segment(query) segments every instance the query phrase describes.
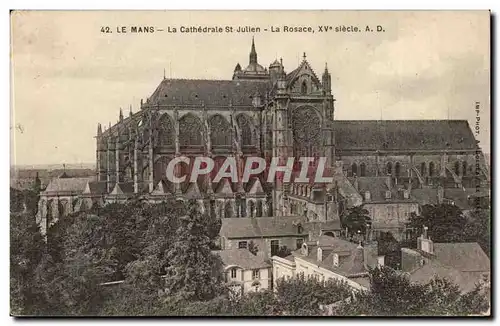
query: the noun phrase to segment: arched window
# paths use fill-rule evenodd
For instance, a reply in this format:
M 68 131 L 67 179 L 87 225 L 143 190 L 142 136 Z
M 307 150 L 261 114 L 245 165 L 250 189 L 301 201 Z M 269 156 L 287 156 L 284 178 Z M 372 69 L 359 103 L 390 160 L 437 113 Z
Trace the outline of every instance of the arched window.
M 458 161 L 456 161 L 454 165 L 454 171 L 456 175 L 460 175 L 460 162 Z
M 426 176 L 427 171 L 426 167 L 426 163 L 424 162 L 422 162 L 420 167 L 420 171 L 422 176 Z
M 434 162 L 430 162 L 429 165 L 429 176 L 432 176 L 430 177 L 434 176 L 435 172 L 435 164 Z
M 181 146 L 198 145 L 203 145 L 202 134 L 203 127 L 200 120 L 195 116 L 191 114 L 184 115 L 179 121 L 179 141 Z
M 387 175 L 392 175 L 392 162 L 388 162 L 386 166 L 386 169 Z
M 466 176 L 467 174 L 467 163 L 468 162 L 464 161 L 462 163 L 462 170 L 463 176 Z
M 321 125 L 321 118 L 317 111 L 314 108 L 306 106 L 307 107 L 300 107 L 293 110 L 292 115 L 292 128 L 294 145 L 294 149 L 293 149 L 295 157 L 305 156 L 309 157 L 313 157 L 322 150 Z
M 307 94 L 307 84 L 305 80 L 304 80 L 301 85 L 301 94 Z
M 358 172 L 357 165 L 356 163 L 353 163 L 351 167 L 352 173 L 353 176 L 357 176 Z
M 364 177 L 365 175 L 366 177 L 366 165 L 364 162 L 360 164 L 360 176 Z
M 210 138 L 213 145 L 223 145 L 227 146 L 231 145 L 231 138 L 232 136 L 231 127 L 229 123 L 225 118 L 220 115 L 214 115 L 209 119 L 210 133 Z
M 401 171 L 401 165 L 398 161 L 395 165 L 395 175 L 397 178 L 400 177 Z
M 163 114 L 159 121 L 159 135 L 158 133 L 160 147 L 161 146 L 166 146 L 173 145 L 174 143 L 174 129 L 173 124 L 168 114 Z
M 241 134 L 241 139 L 242 145 L 252 145 L 253 143 L 253 138 L 252 136 L 253 134 L 252 129 L 253 131 L 253 126 L 250 121 L 250 120 L 246 115 L 242 114 L 240 114 L 236 119 L 236 121 L 239 127 Z

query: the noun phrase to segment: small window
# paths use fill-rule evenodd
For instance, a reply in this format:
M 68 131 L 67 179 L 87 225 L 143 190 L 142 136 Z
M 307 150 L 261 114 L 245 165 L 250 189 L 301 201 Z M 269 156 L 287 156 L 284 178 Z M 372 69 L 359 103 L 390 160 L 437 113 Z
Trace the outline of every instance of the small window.
M 435 172 L 435 164 L 434 162 L 430 162 L 429 165 L 429 176 L 432 176 L 430 177 L 434 176 Z
M 271 249 L 271 256 L 275 256 L 279 251 L 279 240 L 271 240 L 271 245 L 270 243 Z
M 386 166 L 386 169 L 387 175 L 392 175 L 392 163 L 390 162 L 388 162 Z
M 353 163 L 351 168 L 352 172 L 352 176 L 357 176 L 358 172 L 357 164 L 355 163 Z
M 232 279 L 236 279 L 237 273 L 236 274 L 236 269 L 231 269 L 231 277 Z
M 297 240 L 296 238 L 296 249 L 298 249 L 302 248 L 303 240 L 302 238 L 298 238 Z
M 253 270 L 252 272 L 252 276 L 253 280 L 261 279 L 260 278 L 260 270 Z
M 303 94 L 307 94 L 307 85 L 306 81 L 303 81 L 301 87 L 301 93 Z
M 366 165 L 365 163 L 361 163 L 360 166 L 360 176 L 362 177 L 366 176 Z
M 247 245 L 247 241 L 242 241 L 238 242 L 238 248 L 241 249 L 247 249 L 248 243 Z

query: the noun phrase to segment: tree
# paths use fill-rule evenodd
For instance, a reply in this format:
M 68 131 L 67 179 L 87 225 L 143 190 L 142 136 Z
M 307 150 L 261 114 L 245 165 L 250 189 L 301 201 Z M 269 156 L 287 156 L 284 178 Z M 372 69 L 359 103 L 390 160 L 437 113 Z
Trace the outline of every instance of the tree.
M 185 300 L 194 300 L 205 301 L 213 298 L 220 294 L 223 290 L 223 274 L 222 272 L 223 264 L 219 256 L 212 253 L 210 247 L 212 240 L 210 237 L 210 225 L 206 216 L 202 215 L 197 207 L 196 202 L 190 202 L 188 209 L 188 215 L 181 217 L 179 222 L 179 226 L 175 234 L 175 241 L 172 246 L 166 253 L 166 260 L 169 264 L 166 268 L 165 287 L 165 294 L 168 296 L 178 295 Z
M 10 277 L 11 299 L 11 313 L 14 315 L 32 315 L 38 312 L 38 305 L 42 303 L 43 299 L 41 293 L 40 284 L 34 282 L 34 274 L 43 257 L 45 249 L 45 243 L 33 216 L 27 213 L 18 213 L 10 215 Z
M 466 293 L 462 293 L 458 286 L 446 279 L 435 278 L 426 284 L 412 283 L 409 278 L 402 273 L 394 270 L 389 267 L 383 266 L 370 270 L 370 290 L 358 293 L 349 300 L 344 301 L 334 309 L 333 315 L 359 315 L 392 316 L 424 315 L 429 316 L 478 314 L 487 310 L 489 305 L 486 297 L 480 287 Z
M 276 256 L 283 258 L 287 257 L 287 256 L 291 255 L 291 250 L 285 246 L 281 246 L 276 254 Z
M 401 247 L 400 243 L 396 240 L 391 232 L 380 232 L 380 236 L 378 238 L 378 254 L 384 256 L 384 264 L 394 269 L 399 269 L 401 262 Z
M 428 234 L 434 242 L 459 242 L 463 240 L 464 236 L 464 225 L 466 225 L 467 221 L 462 212 L 461 209 L 454 205 L 448 204 L 439 204 L 437 205 L 423 205 L 421 211 L 421 215 L 412 214 L 409 221 L 408 226 L 417 229 L 421 234 L 424 226 L 428 227 Z
M 255 244 L 255 241 L 254 243 L 252 239 L 248 244 L 248 249 L 253 255 L 257 255 L 258 251 L 258 245 Z
M 476 209 L 471 212 L 468 217 L 466 225 L 464 227 L 464 241 L 471 242 L 477 242 L 481 247 L 486 254 L 490 257 L 491 245 L 491 234 L 490 230 L 491 224 L 491 213 L 490 209 Z
M 347 228 L 349 234 L 351 235 L 359 233 L 363 235 L 367 233 L 366 232 L 367 224 L 371 223 L 371 219 L 367 210 L 362 205 L 348 208 L 344 215 L 343 215 L 341 220 L 343 228 Z
M 353 289 L 343 282 L 334 280 L 322 281 L 315 278 L 307 278 L 302 274 L 289 279 L 282 278 L 277 280 L 276 292 L 278 302 L 284 312 L 288 315 L 318 315 L 320 312 L 320 305 L 328 305 L 347 298 L 351 295 Z

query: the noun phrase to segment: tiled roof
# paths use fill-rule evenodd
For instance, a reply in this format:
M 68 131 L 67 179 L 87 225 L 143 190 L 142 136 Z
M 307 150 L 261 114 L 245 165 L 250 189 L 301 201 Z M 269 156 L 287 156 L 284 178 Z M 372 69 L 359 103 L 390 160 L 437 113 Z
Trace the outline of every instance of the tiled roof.
M 490 261 L 488 257 L 477 243 L 434 243 L 434 253 L 437 259 L 442 263 L 463 272 L 474 272 L 478 271 L 485 272 L 490 272 Z
M 106 181 L 101 181 L 99 182 L 88 182 L 88 193 L 86 188 L 85 194 L 86 193 L 91 194 L 102 194 L 106 193 L 107 189 L 106 188 Z
M 258 255 L 254 255 L 247 249 L 229 249 L 227 250 L 220 250 L 212 252 L 218 254 L 222 260 L 225 266 L 229 266 L 234 265 L 238 266 L 244 269 L 251 269 L 266 268 L 271 266 L 265 261 L 263 257 Z
M 438 261 L 432 259 L 422 266 L 418 268 L 410 273 L 410 280 L 417 283 L 422 284 L 426 284 L 435 278 L 445 278 L 457 285 L 464 291 L 469 291 L 473 289 L 475 284 L 475 279 L 470 277 L 456 269 L 450 266 L 446 266 Z
M 306 256 L 302 255 L 302 250 L 300 249 L 292 252 L 293 256 L 311 262 L 340 275 L 347 276 L 345 277 L 357 276 L 367 272 L 364 261 L 364 249 L 357 244 L 338 238 L 323 236 L 319 238 L 319 245 L 322 249 L 322 253 L 323 257 L 322 261 L 318 261 L 317 251 L 319 246 L 315 245 L 309 245 L 309 254 Z M 339 266 L 334 266 L 334 256 L 339 255 Z
M 47 187 L 45 191 L 47 193 L 69 192 L 76 193 L 82 193 L 86 186 L 89 181 L 93 180 L 92 176 L 85 178 L 60 178 L 62 179 L 56 178 L 51 180 Z
M 303 224 L 304 230 L 309 231 L 313 231 L 313 234 L 319 234 L 319 230 L 326 231 L 336 231 L 341 230 L 341 227 L 340 220 L 330 220 L 328 221 L 323 222 L 317 221 L 313 221 L 307 222 Z
M 176 105 L 189 104 L 200 105 L 203 103 L 206 105 L 219 105 L 228 106 L 231 100 L 233 105 L 239 105 L 252 106 L 252 96 L 257 93 L 263 98 L 269 86 L 269 81 L 230 80 L 203 80 L 181 79 L 164 79 L 153 93 L 150 99 L 149 105 Z
M 134 192 L 134 183 L 132 182 L 125 182 L 121 183 L 116 183 L 114 188 L 110 194 L 111 195 L 116 195 L 133 194 Z
M 222 219 L 222 227 L 221 225 L 220 235 L 229 238 L 254 238 L 280 236 L 292 236 L 299 235 L 297 226 L 292 224 L 300 221 L 300 222 L 304 223 L 304 217 L 296 216 L 284 216 L 282 217 L 243 218 L 230 218 Z M 304 231 L 301 235 L 308 235 Z
M 429 204 L 434 205 L 438 203 L 438 199 L 437 190 L 436 188 L 418 188 L 416 189 L 412 189 L 411 193 L 411 197 L 415 199 L 420 205 L 425 205 Z
M 254 269 L 267 268 L 271 266 L 267 263 L 266 263 L 263 257 L 258 255 L 254 255 L 247 249 L 230 249 L 228 250 L 215 251 L 221 258 L 225 266 L 235 265 L 247 270 Z
M 372 150 L 405 150 L 420 149 L 431 150 L 454 149 L 460 150 L 476 148 L 476 142 L 468 123 L 466 120 L 338 120 L 334 122 L 335 138 L 337 147 L 340 151 L 361 149 Z

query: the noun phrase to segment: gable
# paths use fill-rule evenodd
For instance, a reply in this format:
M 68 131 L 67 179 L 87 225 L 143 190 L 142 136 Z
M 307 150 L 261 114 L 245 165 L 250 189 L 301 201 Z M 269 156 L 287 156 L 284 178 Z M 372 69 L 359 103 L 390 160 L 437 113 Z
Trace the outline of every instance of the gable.
M 314 71 L 305 59 L 298 68 L 294 70 L 286 76 L 287 88 L 293 93 L 301 93 L 303 84 L 307 85 L 307 93 L 313 93 L 318 92 L 322 90 L 321 84 Z
M 115 186 L 110 194 L 113 195 L 122 195 L 123 193 L 123 192 L 119 184 L 117 183 L 116 182 Z
M 233 192 L 230 184 L 229 183 L 228 179 L 222 179 L 218 184 L 216 191 L 217 194 L 229 194 L 227 195 L 233 194 Z
M 250 194 L 257 194 L 264 193 L 264 191 L 261 183 L 259 179 L 260 178 L 255 177 L 250 187 L 247 192 Z
M 151 194 L 154 195 L 159 195 L 170 194 L 170 192 L 168 186 L 164 180 L 160 180 L 155 188 Z
M 201 196 L 201 193 L 197 182 L 190 183 L 187 190 L 186 189 L 185 197 L 189 198 L 189 199 L 202 197 Z

